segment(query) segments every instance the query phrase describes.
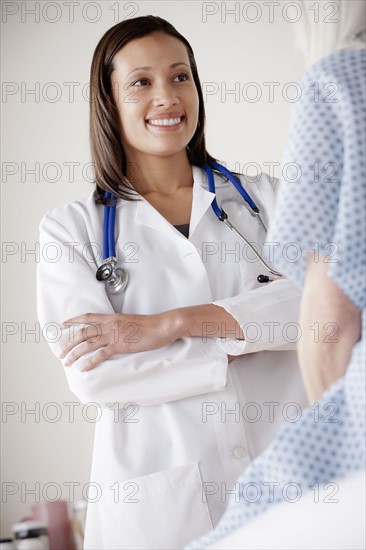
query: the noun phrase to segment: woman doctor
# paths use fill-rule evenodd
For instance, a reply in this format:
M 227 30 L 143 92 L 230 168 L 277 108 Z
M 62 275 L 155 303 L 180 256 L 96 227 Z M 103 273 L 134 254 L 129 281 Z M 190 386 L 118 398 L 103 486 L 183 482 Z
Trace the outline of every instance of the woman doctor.
M 40 225 L 41 247 L 55 242 L 62 252 L 57 263 L 42 258 L 38 273 L 38 311 L 41 324 L 63 325 L 51 348 L 63 363 L 70 388 L 83 403 L 94 402 L 103 407 L 96 427 L 91 481 L 95 492 L 89 497 L 85 543 L 86 549 L 139 548 L 179 548 L 215 526 L 223 513 L 233 484 L 243 469 L 266 447 L 283 419 L 290 421 L 306 402 L 294 350 L 299 293 L 285 278 L 261 286 L 256 278 L 264 269 L 250 251 L 215 215 L 211 207 L 214 195 L 208 188 L 204 167 L 211 158 L 205 150 L 203 98 L 194 57 L 189 43 L 167 22 L 157 17 L 149 16 L 123 21 L 107 31 L 96 47 L 91 68 L 90 136 L 96 187 L 90 196 L 47 212 Z M 94 274 L 101 263 L 100 244 L 103 239 L 103 204 L 109 203 L 105 192 L 111 192 L 117 199 L 115 236 L 119 264 L 129 271 L 126 292 L 109 296 Z M 217 199 L 249 241 L 261 246 L 265 239 L 265 230 L 249 212 L 235 188 L 224 177 L 215 176 Z M 263 175 L 258 182 L 240 178 L 267 222 L 274 207 L 276 184 Z

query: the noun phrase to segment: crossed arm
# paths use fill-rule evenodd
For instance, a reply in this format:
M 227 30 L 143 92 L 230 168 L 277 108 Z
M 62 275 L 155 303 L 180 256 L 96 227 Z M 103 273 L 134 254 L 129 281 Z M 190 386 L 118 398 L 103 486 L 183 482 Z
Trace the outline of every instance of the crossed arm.
M 82 328 L 76 328 L 73 338 L 64 343 L 60 356 L 66 366 L 70 366 L 79 358 L 91 351 L 97 351 L 84 362 L 83 371 L 91 370 L 102 362 L 119 353 L 132 353 L 156 349 L 171 344 L 180 338 L 189 337 L 234 337 L 244 339 L 243 331 L 233 316 L 222 307 L 210 304 L 174 309 L 154 315 L 96 314 L 90 313 L 74 317 L 65 321 L 65 327 L 87 325 Z M 320 256 L 320 261 L 315 262 L 314 253 L 309 253 L 306 277 L 301 303 L 300 318 L 302 336 L 298 344 L 299 360 L 303 378 L 310 402 L 317 401 L 328 387 L 345 373 L 354 346 L 360 338 L 361 330 L 361 312 L 327 274 L 329 266 L 325 257 Z M 308 329 L 316 324 L 319 329 L 318 339 L 314 335 L 314 331 Z M 336 328 L 333 336 L 329 338 L 329 322 Z
M 223 308 L 212 304 L 201 305 L 174 309 L 153 315 L 109 314 L 97 314 L 89 313 L 71 318 L 64 322 L 65 328 L 74 326 L 73 338 L 69 338 L 63 345 L 60 358 L 65 359 L 64 366 L 70 366 L 78 359 L 89 352 L 96 351 L 84 364 L 83 371 L 89 371 L 105 360 L 119 353 L 133 353 L 156 349 L 171 344 L 180 338 L 189 337 L 223 337 L 235 335 L 236 339 L 244 339 L 242 330 L 234 317 Z M 229 361 L 235 358 L 228 355 Z M 77 329 L 78 325 L 87 325 Z

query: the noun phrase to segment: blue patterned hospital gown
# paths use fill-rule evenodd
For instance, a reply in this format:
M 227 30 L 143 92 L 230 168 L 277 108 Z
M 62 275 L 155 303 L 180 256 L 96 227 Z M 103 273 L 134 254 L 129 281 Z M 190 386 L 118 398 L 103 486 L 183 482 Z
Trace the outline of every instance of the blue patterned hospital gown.
M 328 482 L 333 482 L 365 466 L 365 330 L 366 256 L 365 233 L 366 189 L 365 154 L 366 150 L 365 115 L 366 50 L 345 50 L 333 54 L 316 63 L 306 74 L 301 83 L 302 97 L 293 112 L 288 143 L 285 154 L 282 186 L 275 217 L 268 236 L 268 243 L 281 243 L 273 247 L 275 265 L 296 284 L 303 286 L 307 254 L 309 250 L 328 256 L 329 265 L 328 274 L 362 312 L 362 339 L 354 346 L 351 360 L 344 377 L 334 383 L 324 394 L 318 406 L 313 406 L 303 411 L 300 421 L 284 426 L 275 440 L 243 473 L 235 487 L 236 492 L 215 530 L 186 547 L 192 549 L 204 548 L 240 527 L 274 503 L 284 500 L 296 502 L 299 496 L 318 484 L 321 489 Z

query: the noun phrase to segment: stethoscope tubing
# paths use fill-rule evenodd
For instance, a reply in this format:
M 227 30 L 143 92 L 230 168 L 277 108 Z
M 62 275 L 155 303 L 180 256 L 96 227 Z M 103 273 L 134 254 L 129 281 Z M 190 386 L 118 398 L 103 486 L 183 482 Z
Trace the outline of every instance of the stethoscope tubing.
M 208 167 L 206 164 L 205 170 L 208 175 L 207 167 L 210 170 L 211 167 L 222 173 L 234 186 L 243 198 L 246 203 L 250 206 L 254 213 L 258 214 L 259 210 L 252 199 L 238 180 L 226 167 L 216 162 L 210 161 Z M 213 176 L 209 179 L 209 184 L 211 181 L 211 186 L 210 191 L 215 192 L 215 186 Z M 212 169 L 211 174 L 212 176 Z
M 258 221 L 263 227 L 265 231 L 268 231 L 260 215 L 259 209 L 236 177 L 222 165 L 216 162 L 210 162 L 205 168 L 208 179 L 209 190 L 215 194 L 215 186 L 212 168 L 222 173 L 235 187 L 237 189 L 244 200 L 249 206 Z M 211 205 L 214 211 L 219 220 L 225 223 L 229 229 L 235 232 L 253 252 L 265 269 L 274 276 L 279 278 L 283 275 L 272 268 L 271 268 L 254 247 L 246 238 L 230 221 L 226 212 L 217 205 L 216 195 Z
M 114 230 L 115 226 L 116 209 L 116 205 L 115 204 L 112 206 L 110 206 L 109 222 L 108 226 L 109 256 L 112 257 L 116 257 L 115 248 Z M 111 195 L 112 200 L 114 197 L 114 195 Z
M 105 205 L 104 211 L 103 234 L 103 261 L 111 257 L 115 258 L 115 250 L 114 231 L 115 225 L 116 207 L 115 203 L 113 206 Z M 116 197 L 109 192 L 105 192 L 105 199 L 110 200 L 116 200 Z
M 110 292 L 117 293 L 124 289 L 128 280 L 128 273 L 122 269 L 116 268 L 115 235 L 116 201 L 118 197 L 107 191 L 104 196 L 107 201 L 114 200 L 114 205 L 105 205 L 104 210 L 103 233 L 103 264 L 98 268 L 97 275 L 98 280 L 104 280 Z M 236 177 L 232 173 L 219 163 L 212 161 L 207 164 L 204 169 L 207 175 L 209 190 L 215 195 L 211 205 L 214 212 L 218 219 L 226 224 L 228 228 L 238 235 L 254 254 L 263 266 L 269 273 L 277 278 L 281 278 L 282 274 L 271 268 L 254 247 L 246 238 L 230 221 L 226 212 L 218 206 L 216 198 L 216 193 L 213 170 L 220 173 L 230 181 L 241 195 L 252 216 L 256 217 L 259 224 L 267 231 L 267 229 L 260 215 L 259 209 Z M 269 282 L 269 277 L 261 275 L 257 278 L 259 282 Z M 260 276 L 266 280 L 259 281 Z
M 109 219 L 110 207 L 106 205 L 105 204 L 104 211 L 103 232 L 103 260 L 107 259 L 109 256 Z M 105 199 L 110 199 L 110 193 L 106 191 L 105 195 Z
M 227 217 L 226 219 L 223 220 L 226 225 L 240 237 L 253 252 L 265 269 L 273 275 L 279 278 L 281 277 L 282 279 L 282 274 L 278 272 L 271 268 L 253 246 L 230 221 Z

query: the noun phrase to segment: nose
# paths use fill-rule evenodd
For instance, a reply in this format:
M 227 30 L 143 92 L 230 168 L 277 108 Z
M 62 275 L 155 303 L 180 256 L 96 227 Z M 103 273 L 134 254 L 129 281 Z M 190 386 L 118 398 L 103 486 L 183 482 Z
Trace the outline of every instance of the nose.
M 175 105 L 179 102 L 177 95 L 170 83 L 161 83 L 155 86 L 154 94 L 153 103 L 155 107 L 162 106 L 167 107 Z

